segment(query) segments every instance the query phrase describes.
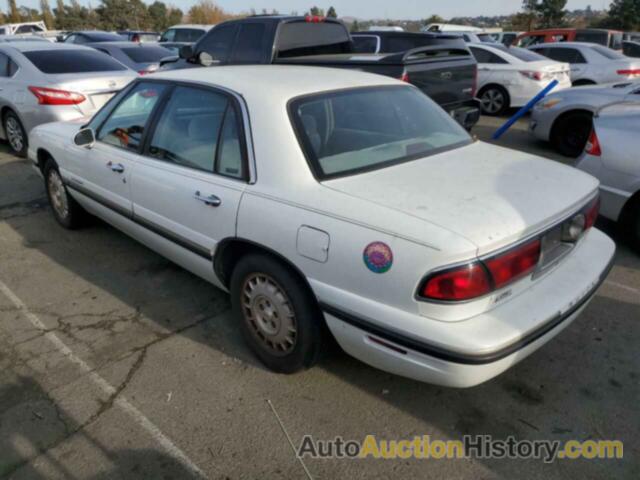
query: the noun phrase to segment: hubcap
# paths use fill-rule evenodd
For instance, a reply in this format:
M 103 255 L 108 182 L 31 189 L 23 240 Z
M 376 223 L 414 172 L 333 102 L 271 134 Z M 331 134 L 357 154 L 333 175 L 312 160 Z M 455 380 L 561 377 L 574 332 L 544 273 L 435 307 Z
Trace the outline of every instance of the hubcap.
M 256 339 L 273 354 L 283 356 L 289 353 L 295 348 L 297 337 L 297 326 L 293 308 L 285 292 L 275 280 L 264 274 L 256 273 L 250 275 L 246 278 L 242 288 L 242 304 L 244 319 L 247 323 L 251 332 Z
M 23 150 L 24 144 L 23 132 L 20 126 L 15 118 L 9 116 L 5 123 L 5 128 L 8 140 L 13 150 L 19 152 Z
M 67 194 L 60 176 L 57 171 L 51 170 L 48 178 L 49 196 L 53 207 L 57 214 L 62 218 L 66 218 L 68 214 L 68 201 Z
M 484 92 L 481 99 L 483 110 L 488 113 L 493 114 L 498 112 L 504 107 L 505 103 L 505 99 L 503 93 L 497 90 L 491 89 Z

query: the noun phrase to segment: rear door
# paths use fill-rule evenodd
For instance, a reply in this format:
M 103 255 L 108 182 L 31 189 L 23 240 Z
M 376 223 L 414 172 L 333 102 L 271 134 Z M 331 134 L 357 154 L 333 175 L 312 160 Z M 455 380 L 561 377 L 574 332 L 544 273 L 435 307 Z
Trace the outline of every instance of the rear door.
M 575 48 L 565 47 L 560 48 L 558 47 L 549 47 L 544 53 L 547 57 L 553 60 L 564 63 L 569 63 L 571 67 L 571 80 L 574 81 L 581 78 L 587 70 L 587 61 L 579 50 Z
M 130 90 L 122 94 L 122 98 L 114 99 L 115 105 L 110 112 L 109 106 L 96 116 L 91 126 L 96 128 L 96 141 L 92 148 L 72 146 L 68 153 L 66 164 L 68 168 L 67 177 L 71 187 L 105 207 L 126 216 L 131 216 L 133 212 L 130 191 L 130 179 L 140 153 L 144 136 L 148 128 L 150 117 L 168 88 L 162 83 L 140 82 Z
M 132 186 L 134 216 L 137 222 L 177 245 L 191 252 L 210 264 L 217 244 L 222 239 L 235 235 L 236 216 L 242 194 L 248 179 L 247 155 L 240 103 L 235 97 L 215 89 L 196 86 L 177 85 L 154 121 L 153 131 L 144 150 L 144 154 L 133 173 Z

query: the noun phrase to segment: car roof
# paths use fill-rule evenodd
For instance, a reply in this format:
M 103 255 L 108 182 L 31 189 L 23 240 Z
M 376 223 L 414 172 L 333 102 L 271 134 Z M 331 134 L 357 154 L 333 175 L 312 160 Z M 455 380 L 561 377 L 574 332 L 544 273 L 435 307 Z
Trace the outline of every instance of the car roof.
M 543 43 L 535 45 L 530 46 L 530 48 L 537 48 L 550 47 L 554 48 L 571 47 L 577 47 L 590 48 L 596 46 L 607 48 L 602 45 L 592 43 L 584 42 L 551 42 L 547 43 Z
M 28 41 L 22 42 L 14 42 L 0 43 L 0 48 L 12 48 L 21 52 L 37 51 L 50 50 L 94 50 L 92 49 L 81 45 L 60 43 Z
M 179 25 L 174 25 L 168 28 L 169 29 L 185 28 L 202 29 L 206 30 L 210 29 L 216 25 L 217 24 L 177 24 Z
M 156 47 L 163 45 L 158 43 L 152 42 L 141 42 L 123 41 L 110 41 L 108 42 L 91 42 L 83 45 L 92 46 L 109 47 L 109 46 L 118 48 L 137 47 L 141 48 Z
M 94 30 L 87 30 L 83 31 L 73 31 L 69 33 L 69 35 L 80 34 L 90 37 L 97 38 L 108 38 L 121 37 L 118 34 L 104 31 Z
M 300 96 L 323 92 L 341 90 L 360 87 L 392 85 L 408 85 L 398 80 L 388 77 L 352 70 L 334 69 L 318 67 L 273 65 L 247 65 L 243 66 L 224 66 L 204 68 L 196 68 L 164 71 L 152 74 L 154 78 L 201 83 L 226 88 L 246 97 L 277 99 L 284 101 Z

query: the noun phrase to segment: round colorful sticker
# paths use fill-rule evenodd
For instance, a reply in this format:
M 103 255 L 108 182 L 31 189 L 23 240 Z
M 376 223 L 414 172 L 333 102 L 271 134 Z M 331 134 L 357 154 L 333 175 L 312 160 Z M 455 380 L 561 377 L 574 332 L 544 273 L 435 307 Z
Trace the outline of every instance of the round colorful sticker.
M 389 271 L 393 263 L 393 254 L 391 248 L 386 244 L 382 242 L 372 242 L 364 250 L 363 255 L 363 259 L 368 269 L 375 273 L 381 274 Z

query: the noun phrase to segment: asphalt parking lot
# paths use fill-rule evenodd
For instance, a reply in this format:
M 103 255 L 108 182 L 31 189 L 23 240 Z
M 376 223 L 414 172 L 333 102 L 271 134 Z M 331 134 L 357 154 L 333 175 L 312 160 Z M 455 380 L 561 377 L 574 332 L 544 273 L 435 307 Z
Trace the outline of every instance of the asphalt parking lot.
M 454 390 L 422 384 L 381 372 L 335 350 L 314 369 L 291 377 L 270 373 L 247 351 L 230 315 L 228 296 L 103 223 L 73 232 L 61 229 L 48 211 L 42 182 L 26 161 L 14 157 L 0 144 L 0 478 L 30 479 L 193 478 L 303 479 L 309 477 L 293 452 L 284 430 L 297 447 L 305 434 L 324 441 L 339 436 L 360 441 L 369 433 L 384 439 L 401 439 L 430 434 L 433 439 L 459 439 L 465 434 L 552 440 L 620 439 L 625 443 L 624 460 L 559 460 L 549 465 L 537 460 L 304 460 L 312 478 L 418 478 L 485 479 L 497 478 L 560 479 L 640 478 L 640 328 L 640 256 L 621 243 L 612 274 L 582 316 L 559 337 L 498 378 L 474 389 Z M 564 161 L 543 144 L 530 139 L 522 121 L 498 144 Z M 503 119 L 483 119 L 474 133 L 486 140 Z M 603 223 L 602 227 L 615 238 L 614 227 Z

